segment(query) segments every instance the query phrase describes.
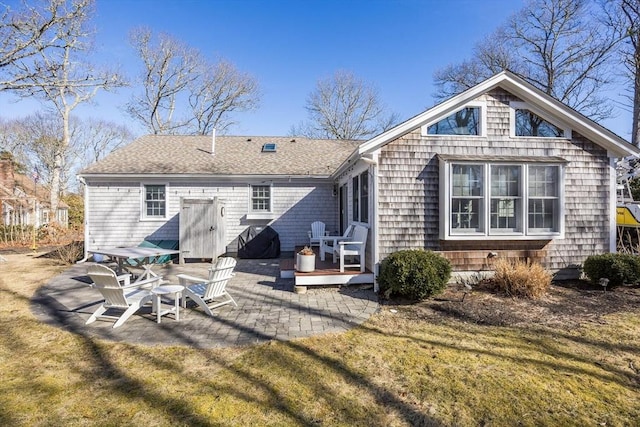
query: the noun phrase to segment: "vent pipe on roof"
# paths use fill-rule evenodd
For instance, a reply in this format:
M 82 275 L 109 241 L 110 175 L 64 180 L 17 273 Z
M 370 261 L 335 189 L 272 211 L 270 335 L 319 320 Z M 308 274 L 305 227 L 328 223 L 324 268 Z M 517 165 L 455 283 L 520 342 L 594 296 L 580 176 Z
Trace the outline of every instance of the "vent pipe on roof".
M 214 155 L 215 153 L 216 132 L 216 131 L 215 127 L 214 129 L 213 127 L 212 134 L 212 140 L 211 151 L 211 155 Z

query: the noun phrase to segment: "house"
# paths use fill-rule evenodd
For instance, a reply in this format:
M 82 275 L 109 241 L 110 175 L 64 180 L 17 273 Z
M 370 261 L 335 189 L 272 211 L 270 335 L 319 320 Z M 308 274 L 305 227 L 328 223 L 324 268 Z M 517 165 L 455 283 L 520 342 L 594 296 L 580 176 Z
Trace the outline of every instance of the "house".
M 49 200 L 49 190 L 39 184 L 31 177 L 15 172 L 13 161 L 9 159 L 0 159 L 0 199 L 2 219 L 1 224 L 7 226 L 33 226 L 38 227 L 48 224 L 51 219 L 51 210 Z M 64 202 L 60 202 L 56 214 L 57 222 L 64 227 L 68 226 L 68 207 Z
M 111 247 L 136 245 L 145 240 L 178 240 L 180 236 L 180 211 L 186 212 L 184 204 L 215 199 L 224 202 L 223 224 L 226 245 L 230 244 L 249 227 L 271 226 L 279 235 L 282 251 L 294 251 L 295 246 L 308 242 L 307 232 L 312 221 L 319 220 L 327 223 L 327 230 L 338 232 L 339 225 L 334 181 L 331 175 L 357 146 L 356 142 L 285 137 L 195 136 L 147 135 L 114 152 L 99 162 L 82 171 L 80 176 L 85 185 L 85 246 L 87 251 Z M 203 226 L 200 232 L 191 233 L 210 239 L 215 218 L 202 222 L 203 215 L 198 215 L 189 222 L 189 228 Z M 194 258 L 208 258 L 195 254 L 189 254 Z M 217 255 L 226 251 L 218 248 Z
M 230 242 L 250 224 L 271 225 L 280 235 L 283 252 L 306 242 L 310 223 L 317 220 L 325 222 L 329 231 L 342 232 L 350 222 L 369 227 L 366 261 L 367 268 L 374 273 L 385 256 L 404 248 L 424 248 L 436 251 L 451 260 L 455 271 L 475 271 L 489 268 L 495 257 L 534 259 L 561 275 L 572 276 L 588 255 L 616 251 L 616 159 L 640 153 L 636 147 L 509 72 L 505 71 L 369 140 L 364 142 L 255 137 L 145 136 L 81 172 L 86 188 L 86 249 L 133 244 L 150 237 L 178 239 L 181 198 L 217 198 L 223 201 L 226 212 L 226 242 Z

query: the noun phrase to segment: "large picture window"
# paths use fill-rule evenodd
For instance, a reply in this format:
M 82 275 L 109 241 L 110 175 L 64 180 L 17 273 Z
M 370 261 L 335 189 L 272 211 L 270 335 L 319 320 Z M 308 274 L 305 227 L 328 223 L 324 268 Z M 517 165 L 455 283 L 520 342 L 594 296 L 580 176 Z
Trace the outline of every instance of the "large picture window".
M 144 187 L 144 218 L 166 218 L 166 186 L 161 184 L 146 184 Z
M 448 198 L 444 204 L 449 219 L 447 235 L 451 237 L 460 236 L 522 236 L 559 235 L 561 228 L 560 196 L 561 192 L 561 164 L 530 164 L 458 163 L 452 162 L 448 164 L 446 180 Z

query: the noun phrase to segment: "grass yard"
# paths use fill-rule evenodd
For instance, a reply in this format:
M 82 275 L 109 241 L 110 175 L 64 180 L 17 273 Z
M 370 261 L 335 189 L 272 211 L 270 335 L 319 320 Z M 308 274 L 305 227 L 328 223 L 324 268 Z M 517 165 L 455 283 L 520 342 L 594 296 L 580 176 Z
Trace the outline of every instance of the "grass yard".
M 387 305 L 362 326 L 345 333 L 242 348 L 200 350 L 182 347 L 147 347 L 99 341 L 41 324 L 30 312 L 29 299 L 41 284 L 65 268 L 48 259 L 24 254 L 10 254 L 0 267 L 0 426 L 96 425 L 225 425 L 424 426 L 435 425 L 542 426 L 640 426 L 640 289 L 584 293 L 575 304 L 556 295 L 538 304 L 478 293 L 468 295 L 463 303 L 454 299 L 411 305 Z M 607 311 L 597 311 L 608 299 Z

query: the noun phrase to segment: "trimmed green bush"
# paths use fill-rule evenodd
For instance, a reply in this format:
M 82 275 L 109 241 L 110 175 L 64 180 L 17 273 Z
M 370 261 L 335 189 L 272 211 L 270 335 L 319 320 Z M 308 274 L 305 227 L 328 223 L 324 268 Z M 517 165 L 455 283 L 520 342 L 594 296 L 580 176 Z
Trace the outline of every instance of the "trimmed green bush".
M 447 259 L 430 251 L 418 250 L 404 250 L 393 253 L 381 263 L 381 269 L 378 280 L 382 294 L 388 299 L 393 295 L 401 296 L 417 300 L 421 300 L 440 293 L 444 290 L 451 275 L 451 264 Z
M 593 284 L 599 284 L 600 278 L 605 278 L 609 280 L 608 286 L 617 286 L 627 284 L 634 284 L 640 282 L 640 257 L 628 254 L 617 254 L 612 253 L 606 254 L 590 256 L 586 259 L 583 265 L 583 270 Z

